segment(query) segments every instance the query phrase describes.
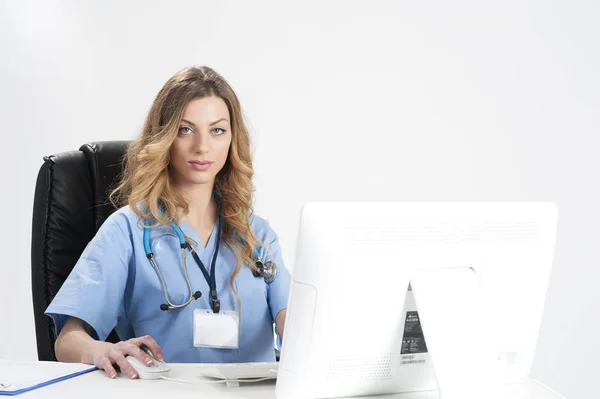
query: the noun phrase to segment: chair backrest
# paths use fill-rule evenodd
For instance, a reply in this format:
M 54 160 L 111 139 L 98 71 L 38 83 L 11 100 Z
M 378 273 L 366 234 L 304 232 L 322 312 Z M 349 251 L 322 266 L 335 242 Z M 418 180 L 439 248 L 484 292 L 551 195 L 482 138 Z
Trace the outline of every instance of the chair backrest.
M 31 263 L 32 292 L 38 356 L 39 360 L 56 360 L 54 350 L 55 336 L 52 321 L 44 312 L 70 273 L 86 246 L 106 219 L 115 209 L 107 199 L 108 191 L 116 181 L 122 171 L 122 161 L 129 143 L 124 141 L 90 143 L 81 146 L 78 151 L 70 151 L 45 157 L 39 172 L 35 189 L 32 224 Z M 118 335 L 113 331 L 107 340 L 113 342 L 118 342 Z

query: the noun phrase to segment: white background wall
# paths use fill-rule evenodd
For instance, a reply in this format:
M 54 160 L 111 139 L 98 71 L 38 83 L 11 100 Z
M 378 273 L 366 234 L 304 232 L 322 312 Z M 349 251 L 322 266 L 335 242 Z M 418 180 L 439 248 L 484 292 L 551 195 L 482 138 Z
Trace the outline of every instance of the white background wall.
M 226 77 L 240 96 L 255 140 L 256 211 L 270 220 L 279 235 L 291 269 L 300 207 L 308 200 L 550 200 L 561 206 L 555 261 L 533 374 L 571 399 L 596 397 L 600 330 L 599 204 L 598 155 L 600 67 L 600 3 L 593 1 L 418 2 L 414 1 L 243 2 L 187 1 L 43 1 L 17 0 L 0 2 L 0 162 L 2 225 L 0 234 L 0 358 L 36 359 L 30 284 L 30 237 L 32 202 L 35 179 L 44 155 L 77 148 L 83 143 L 96 140 L 129 139 L 138 132 L 154 95 L 173 72 L 187 65 L 210 65 Z

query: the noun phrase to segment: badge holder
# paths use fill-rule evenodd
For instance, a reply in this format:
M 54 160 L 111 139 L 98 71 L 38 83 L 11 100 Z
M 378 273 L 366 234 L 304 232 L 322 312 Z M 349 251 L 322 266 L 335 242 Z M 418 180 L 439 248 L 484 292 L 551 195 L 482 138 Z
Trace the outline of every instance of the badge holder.
M 211 309 L 194 309 L 193 316 L 193 341 L 194 347 L 216 348 L 227 349 L 237 349 L 239 345 L 239 316 L 237 312 L 221 310 L 218 314 Z
M 497 398 L 504 389 L 500 376 L 499 364 L 494 348 L 487 338 L 491 337 L 486 332 L 481 317 L 481 301 L 477 301 L 477 277 L 472 268 L 454 268 L 450 269 L 415 269 L 410 282 L 423 333 L 440 393 L 441 399 L 464 399 Z

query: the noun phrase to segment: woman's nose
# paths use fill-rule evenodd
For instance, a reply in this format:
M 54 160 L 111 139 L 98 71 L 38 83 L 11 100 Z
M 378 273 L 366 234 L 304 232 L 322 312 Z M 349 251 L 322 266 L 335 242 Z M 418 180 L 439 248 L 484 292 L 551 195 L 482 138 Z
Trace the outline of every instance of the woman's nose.
M 197 134 L 194 143 L 194 149 L 196 153 L 200 154 L 204 154 L 209 153 L 211 149 L 211 145 L 210 141 L 211 141 L 210 135 L 205 133 Z

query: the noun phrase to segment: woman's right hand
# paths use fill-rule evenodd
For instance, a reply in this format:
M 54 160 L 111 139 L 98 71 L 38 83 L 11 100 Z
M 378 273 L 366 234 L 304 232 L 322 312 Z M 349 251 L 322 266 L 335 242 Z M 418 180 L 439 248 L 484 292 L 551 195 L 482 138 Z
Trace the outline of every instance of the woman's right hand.
M 163 360 L 163 354 L 161 349 L 153 338 L 149 335 L 115 343 L 115 344 L 107 342 L 95 341 L 91 350 L 93 364 L 98 368 L 104 370 L 110 378 L 116 378 L 117 374 L 114 365 L 118 365 L 121 371 L 130 378 L 134 379 L 138 377 L 137 373 L 130 363 L 126 360 L 126 356 L 133 356 L 139 360 L 142 364 L 148 365 L 152 364 L 152 359 L 145 351 L 140 348 L 140 344 L 145 344 L 156 360 Z

